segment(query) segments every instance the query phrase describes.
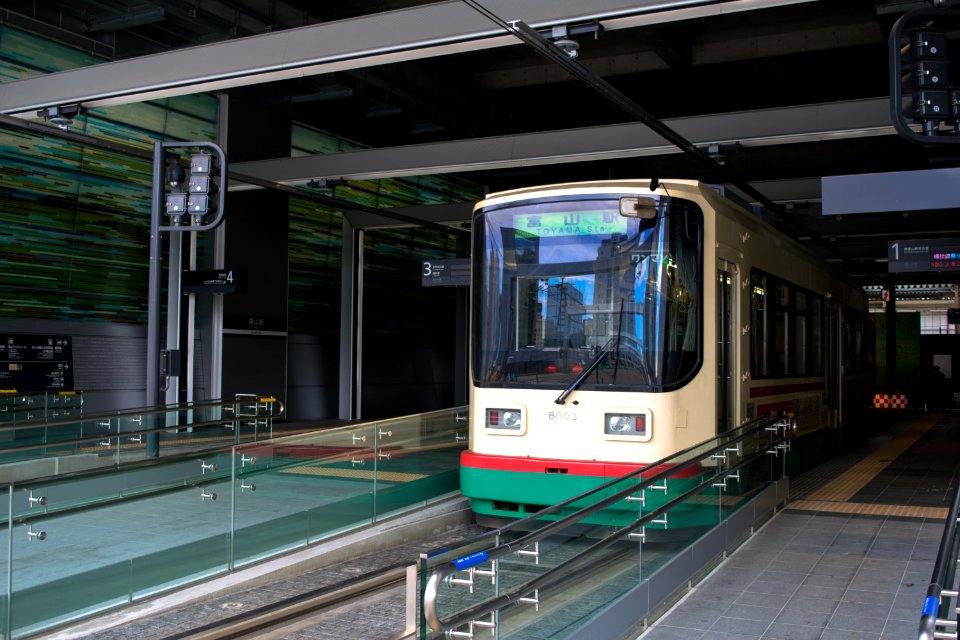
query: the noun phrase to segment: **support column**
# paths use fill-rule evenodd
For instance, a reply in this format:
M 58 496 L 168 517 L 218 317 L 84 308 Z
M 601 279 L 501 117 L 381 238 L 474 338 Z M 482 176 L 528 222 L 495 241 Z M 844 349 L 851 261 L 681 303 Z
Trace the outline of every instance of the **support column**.
M 886 386 L 888 390 L 893 391 L 897 390 L 898 386 L 897 367 L 897 333 L 896 310 L 896 288 L 895 284 L 891 282 L 886 285 L 886 289 L 888 293 L 885 309 L 886 337 Z
M 338 417 L 342 420 L 360 419 L 361 362 L 362 350 L 362 327 L 363 231 L 355 227 L 349 218 L 349 214 L 345 212 L 343 216 L 341 260 L 341 307 L 340 340 L 339 400 Z
M 219 296 L 222 300 L 223 343 L 220 387 L 221 397 L 228 399 L 237 393 L 269 394 L 287 402 L 288 324 L 288 259 L 290 195 L 273 189 L 228 193 L 229 223 L 225 232 L 225 247 L 222 268 L 246 272 L 246 293 Z M 289 105 L 279 92 L 273 100 L 237 87 L 230 91 L 228 130 L 231 163 L 289 156 L 291 149 L 291 133 Z

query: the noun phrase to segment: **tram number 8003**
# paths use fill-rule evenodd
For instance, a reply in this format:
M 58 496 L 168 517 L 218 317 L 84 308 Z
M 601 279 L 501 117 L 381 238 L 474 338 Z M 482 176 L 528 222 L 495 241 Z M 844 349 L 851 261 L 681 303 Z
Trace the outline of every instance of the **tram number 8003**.
M 548 414 L 548 420 L 552 422 L 561 421 L 566 421 L 570 422 L 577 421 L 577 416 L 576 412 L 560 411 L 549 411 Z

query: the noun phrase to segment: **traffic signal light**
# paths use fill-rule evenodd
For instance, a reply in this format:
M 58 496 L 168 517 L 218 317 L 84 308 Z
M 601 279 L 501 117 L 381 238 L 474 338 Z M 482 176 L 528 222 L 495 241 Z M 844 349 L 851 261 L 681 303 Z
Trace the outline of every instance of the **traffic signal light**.
M 945 143 L 960 143 L 960 87 L 952 82 L 951 66 L 960 71 L 960 59 L 953 65 L 950 54 L 960 55 L 960 42 L 950 42 L 960 26 L 960 11 L 919 9 L 903 15 L 894 26 L 890 36 L 890 57 L 891 117 L 900 135 L 912 141 L 926 144 Z

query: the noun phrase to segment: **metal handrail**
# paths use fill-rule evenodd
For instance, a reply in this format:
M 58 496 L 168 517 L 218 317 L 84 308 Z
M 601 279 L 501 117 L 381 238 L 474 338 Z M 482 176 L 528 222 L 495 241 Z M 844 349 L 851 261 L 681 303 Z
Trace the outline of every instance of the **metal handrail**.
M 958 592 L 949 589 L 948 581 L 952 583 L 960 552 L 960 547 L 957 543 L 958 526 L 960 515 L 960 482 L 955 478 L 956 488 L 948 514 L 933 570 L 930 584 L 923 604 L 918 632 L 918 640 L 932 640 L 936 638 L 957 638 L 957 612 L 953 611 L 952 619 L 938 617 L 945 604 L 958 597 Z M 953 632 L 937 633 L 936 625 L 956 627 Z M 947 614 L 951 613 L 948 609 Z
M 551 586 L 579 568 L 578 563 L 593 552 L 610 544 L 639 529 L 673 507 L 694 496 L 717 479 L 743 467 L 766 455 L 770 448 L 788 440 L 795 431 L 795 422 L 789 423 L 782 415 L 757 419 L 740 427 L 742 434 L 707 450 L 687 462 L 671 467 L 559 520 L 550 522 L 539 529 L 511 542 L 455 559 L 436 568 L 427 581 L 423 598 L 424 617 L 431 629 L 438 632 L 460 626 L 514 602 L 535 590 Z M 662 506 L 645 514 L 632 523 L 616 530 L 611 534 L 562 564 L 496 598 L 480 603 L 446 620 L 440 620 L 437 610 L 437 594 L 441 583 L 449 575 L 504 556 L 544 539 L 555 532 L 577 523 L 586 517 L 712 456 L 735 442 L 739 442 L 771 427 L 779 431 L 778 436 L 766 444 L 765 448 L 742 460 L 738 464 L 722 470 Z M 460 543 L 459 548 L 467 547 L 487 537 L 529 522 L 619 483 L 629 480 L 652 468 L 666 464 L 703 444 L 689 448 L 520 520 L 512 522 L 504 527 Z M 420 557 L 432 557 L 434 552 Z M 452 549 L 444 549 L 443 553 L 449 553 Z

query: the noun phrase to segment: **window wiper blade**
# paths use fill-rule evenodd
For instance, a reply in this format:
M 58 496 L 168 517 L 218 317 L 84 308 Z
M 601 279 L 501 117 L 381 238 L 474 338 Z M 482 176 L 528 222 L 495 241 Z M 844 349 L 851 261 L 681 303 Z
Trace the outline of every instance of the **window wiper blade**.
M 612 351 L 609 347 L 615 340 L 611 339 L 593 360 L 571 383 L 555 400 L 554 402 L 561 405 L 565 403 L 566 398 L 584 382 L 584 381 L 596 368 Z

